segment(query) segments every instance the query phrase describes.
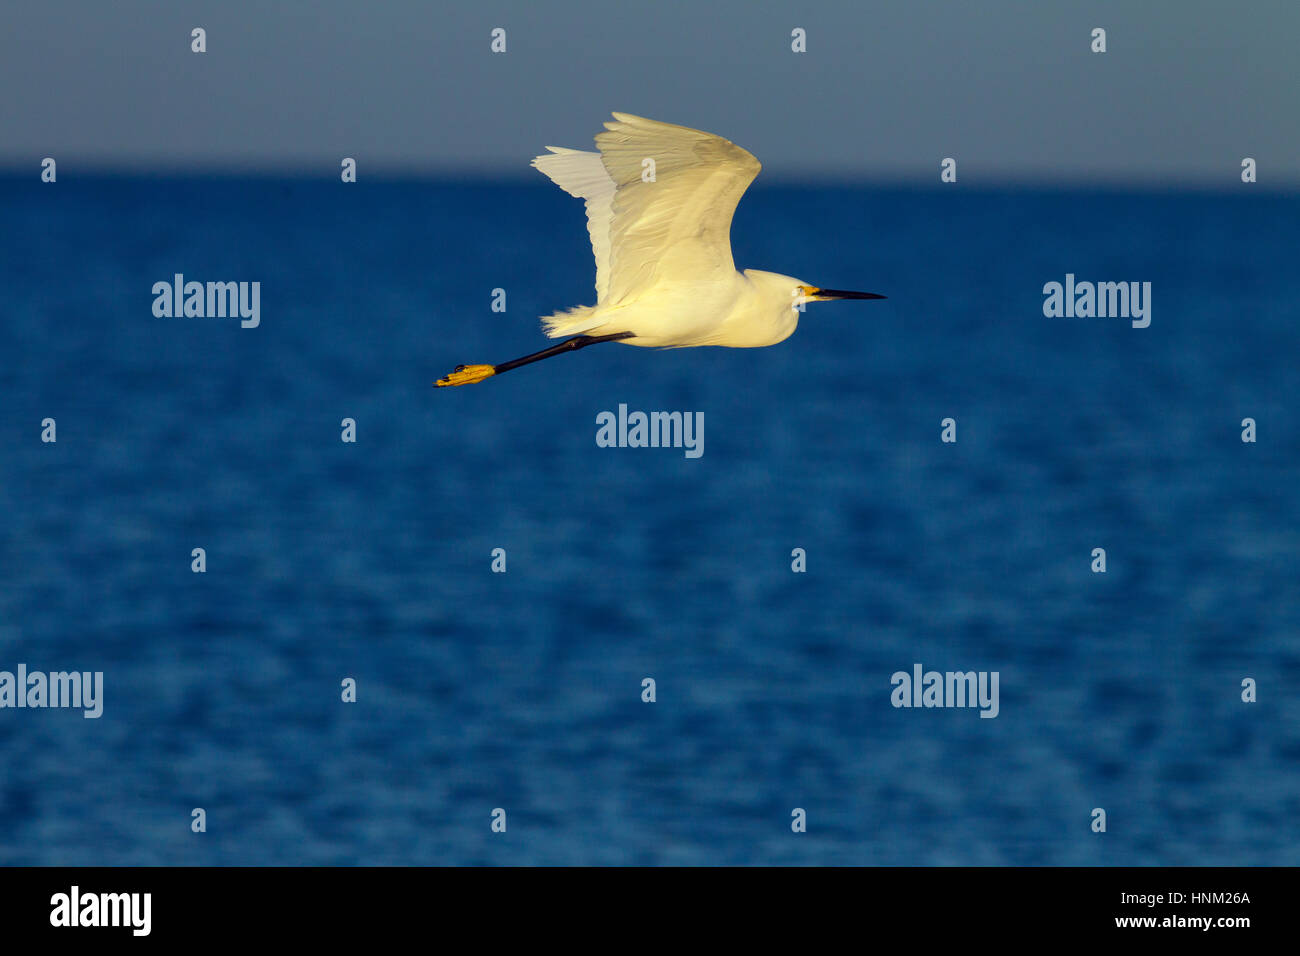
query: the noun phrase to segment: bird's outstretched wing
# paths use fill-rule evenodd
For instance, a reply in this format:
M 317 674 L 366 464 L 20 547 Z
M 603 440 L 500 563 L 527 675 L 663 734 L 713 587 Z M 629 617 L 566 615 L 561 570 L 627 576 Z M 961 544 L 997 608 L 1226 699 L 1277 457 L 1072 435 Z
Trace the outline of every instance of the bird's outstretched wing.
M 599 297 L 613 305 L 634 292 L 652 285 L 661 273 L 675 279 L 715 279 L 735 271 L 730 244 L 730 229 L 734 211 L 743 193 L 762 168 L 753 155 L 723 138 L 706 132 L 616 112 L 614 121 L 605 123 L 606 130 L 595 137 L 602 164 L 614 186 L 606 249 L 608 258 L 606 290 Z M 600 272 L 600 253 L 595 228 L 590 222 Z M 653 160 L 653 178 L 649 174 L 648 158 Z
M 549 154 L 536 157 L 531 164 L 572 196 L 584 199 L 588 222 L 588 228 L 596 264 L 596 288 L 598 301 L 604 301 L 607 295 L 610 272 L 610 226 L 613 215 L 612 206 L 615 194 L 615 184 L 603 164 L 599 153 L 548 146 Z

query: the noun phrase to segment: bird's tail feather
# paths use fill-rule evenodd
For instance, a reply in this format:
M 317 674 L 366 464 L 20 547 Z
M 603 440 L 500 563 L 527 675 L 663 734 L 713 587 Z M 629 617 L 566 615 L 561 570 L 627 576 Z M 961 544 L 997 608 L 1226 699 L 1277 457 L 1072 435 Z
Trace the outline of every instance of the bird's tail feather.
M 549 337 L 554 338 L 584 334 L 604 324 L 604 319 L 593 319 L 594 308 L 589 306 L 582 306 L 541 318 L 545 334 Z

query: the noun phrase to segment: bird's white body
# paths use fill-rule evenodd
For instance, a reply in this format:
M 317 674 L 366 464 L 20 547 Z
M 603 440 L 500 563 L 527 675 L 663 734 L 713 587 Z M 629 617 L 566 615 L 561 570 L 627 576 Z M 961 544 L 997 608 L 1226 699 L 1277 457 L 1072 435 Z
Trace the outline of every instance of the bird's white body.
M 796 330 L 799 314 L 797 303 L 808 300 L 794 295 L 799 279 L 751 270 L 741 273 L 734 271 L 717 279 L 658 282 L 631 299 L 608 305 L 586 306 L 545 318 L 547 335 L 557 337 L 580 334 L 599 335 L 628 331 L 636 334 L 622 344 L 653 347 L 723 346 L 728 347 L 764 347 L 782 342 Z
M 750 153 L 713 134 L 617 112 L 597 139 L 598 153 L 548 147 L 550 154 L 535 158 L 532 164 L 571 194 L 586 200 L 589 232 L 597 264 L 597 303 L 543 318 L 546 334 L 552 337 L 632 332 L 623 344 L 652 347 L 706 346 L 761 347 L 780 343 L 796 330 L 801 302 L 814 301 L 813 288 L 793 277 L 753 270 L 736 271 L 730 249 L 730 225 L 738 200 L 762 167 Z

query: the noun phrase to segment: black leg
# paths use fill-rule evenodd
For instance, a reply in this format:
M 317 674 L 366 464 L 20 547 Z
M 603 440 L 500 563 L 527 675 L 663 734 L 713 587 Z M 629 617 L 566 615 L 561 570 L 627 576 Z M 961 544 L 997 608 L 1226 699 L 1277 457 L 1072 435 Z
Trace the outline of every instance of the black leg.
M 596 336 L 580 335 L 566 340 L 544 350 L 496 365 L 460 365 L 450 374 L 438 380 L 435 384 L 440 387 L 476 383 L 488 377 L 567 352 L 579 349 L 602 342 L 619 340 L 635 337 L 633 332 L 622 332 Z

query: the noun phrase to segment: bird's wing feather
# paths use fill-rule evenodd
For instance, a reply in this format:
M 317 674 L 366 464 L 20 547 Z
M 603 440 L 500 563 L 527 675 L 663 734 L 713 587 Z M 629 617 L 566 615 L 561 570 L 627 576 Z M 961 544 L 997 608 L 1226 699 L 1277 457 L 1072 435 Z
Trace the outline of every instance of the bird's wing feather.
M 603 164 L 599 153 L 548 146 L 549 154 L 536 157 L 531 164 L 571 195 L 584 199 L 588 222 L 588 230 L 596 263 L 596 288 L 598 301 L 604 301 L 609 287 L 612 207 L 615 194 L 615 184 Z
M 754 155 L 723 138 L 710 133 L 615 112 L 615 121 L 605 123 L 606 130 L 595 137 L 603 165 L 615 185 L 609 234 L 611 256 L 607 294 L 611 304 L 655 283 L 659 275 L 670 275 L 675 279 L 716 279 L 735 271 L 730 244 L 730 225 L 740 197 L 762 168 Z M 644 159 L 654 159 L 654 181 L 643 181 Z

